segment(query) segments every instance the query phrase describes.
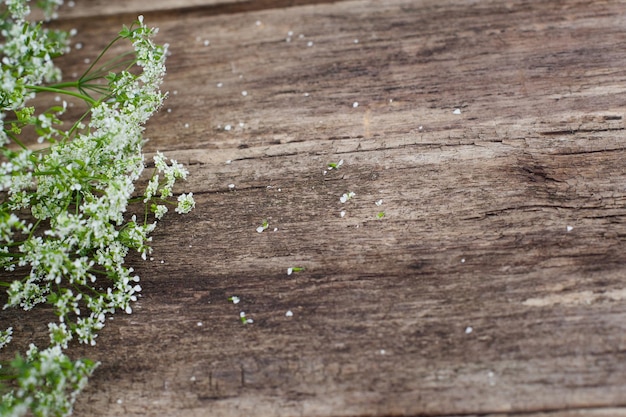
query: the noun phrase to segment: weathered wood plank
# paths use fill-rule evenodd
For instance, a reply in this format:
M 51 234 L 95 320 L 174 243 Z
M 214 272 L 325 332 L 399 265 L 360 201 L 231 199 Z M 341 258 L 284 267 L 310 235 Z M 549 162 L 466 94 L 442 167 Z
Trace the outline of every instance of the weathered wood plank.
M 191 166 L 191 177 L 185 187 L 197 196 L 198 208 L 187 217 L 166 219 L 155 234 L 154 261 L 134 261 L 142 277 L 143 297 L 134 315 L 116 317 L 102 333 L 97 349 L 84 350 L 104 362 L 77 407 L 77 415 L 259 416 L 444 415 L 537 415 L 623 415 L 626 393 L 625 190 L 624 104 L 626 97 L 626 56 L 621 47 L 624 2 L 543 1 L 362 1 L 208 17 L 154 15 L 163 40 L 172 44 L 167 87 L 172 93 L 163 112 L 148 126 L 150 151 L 162 150 Z M 104 22 L 76 21 L 84 48 L 66 66 L 66 71 L 79 71 L 84 58 L 93 54 L 122 23 L 112 19 Z M 341 169 L 323 174 L 327 162 L 346 161 Z M 238 323 L 240 310 L 255 320 L 250 326 Z M 271 228 L 259 235 L 254 228 L 267 218 Z M 307 271 L 287 276 L 287 267 L 305 266 Z M 339 196 L 353 190 L 355 198 L 341 205 Z M 226 301 L 232 294 L 242 297 L 238 306 Z

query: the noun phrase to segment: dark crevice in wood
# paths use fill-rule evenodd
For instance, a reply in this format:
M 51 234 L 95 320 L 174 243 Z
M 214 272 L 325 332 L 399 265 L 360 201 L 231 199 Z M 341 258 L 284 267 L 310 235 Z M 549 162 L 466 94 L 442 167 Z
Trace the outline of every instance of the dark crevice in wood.
M 611 411 L 617 411 L 622 412 L 623 406 L 618 405 L 614 406 L 609 405 L 604 407 L 600 406 L 581 407 L 569 408 L 553 408 L 533 409 L 518 411 L 511 411 L 507 412 L 497 411 L 471 411 L 451 414 L 445 413 L 430 412 L 411 415 L 411 417 L 496 417 L 494 416 L 509 417 L 540 416 L 548 417 L 553 414 L 556 416 L 562 416 L 564 412 L 573 413 L 570 415 L 584 415 L 578 413 L 585 412 L 593 413 L 606 410 Z M 395 416 L 395 414 L 388 414 L 379 417 L 390 417 Z M 607 414 L 610 415 L 618 415 L 616 414 Z
M 267 10 L 288 8 L 300 6 L 332 4 L 348 0 L 249 0 L 232 3 L 221 3 L 213 5 L 209 5 L 182 7 L 171 9 L 154 10 L 140 13 L 149 21 L 154 22 L 158 20 L 165 20 L 178 19 L 186 17 L 205 17 L 254 12 Z M 125 12 L 123 13 L 117 13 L 105 16 L 99 16 L 98 19 L 112 20 L 116 22 L 123 21 L 133 21 L 137 19 L 137 12 Z M 65 18 L 61 17 L 50 24 L 54 26 L 57 23 L 64 25 L 76 21 L 85 21 L 85 16 Z
M 596 133 L 603 132 L 622 131 L 626 129 L 622 127 L 617 128 L 595 129 L 571 129 L 554 131 L 550 131 L 538 132 L 542 135 L 547 136 L 568 135 L 572 135 L 580 133 Z

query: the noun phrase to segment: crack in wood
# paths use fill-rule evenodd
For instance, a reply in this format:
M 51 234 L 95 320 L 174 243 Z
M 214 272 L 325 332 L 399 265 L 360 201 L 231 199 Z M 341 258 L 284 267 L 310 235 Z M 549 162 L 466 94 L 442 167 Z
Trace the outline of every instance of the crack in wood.
M 248 1 L 228 2 L 206 5 L 177 7 L 174 9 L 167 9 L 147 11 L 142 13 L 147 20 L 154 21 L 164 19 L 180 18 L 188 16 L 199 17 L 204 17 L 255 12 L 276 9 L 282 9 L 301 6 L 314 5 L 320 5 L 338 3 L 349 0 L 246 0 Z M 119 12 L 104 16 L 99 16 L 98 19 L 108 19 L 118 21 L 131 21 L 137 18 L 137 12 Z M 81 21 L 85 19 L 85 16 L 71 17 L 64 18 L 62 14 L 57 20 L 52 22 L 52 25 L 69 23 L 75 21 Z
M 574 135 L 580 133 L 594 133 L 607 132 L 622 131 L 626 129 L 623 127 L 616 128 L 594 129 L 570 129 L 551 131 L 543 131 L 538 133 L 545 136 L 571 135 Z M 604 119 L 607 120 L 620 120 L 618 119 Z

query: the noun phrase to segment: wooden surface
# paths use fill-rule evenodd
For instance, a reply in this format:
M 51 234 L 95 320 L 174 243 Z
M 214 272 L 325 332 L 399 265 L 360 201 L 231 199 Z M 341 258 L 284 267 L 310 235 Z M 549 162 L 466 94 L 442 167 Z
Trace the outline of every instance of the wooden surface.
M 172 93 L 160 114 L 148 125 L 148 153 L 160 150 L 190 166 L 190 180 L 178 191 L 193 191 L 198 206 L 190 215 L 166 218 L 154 234 L 154 260 L 128 259 L 142 277 L 143 296 L 131 316 L 120 314 L 101 332 L 96 349 L 75 349 L 103 362 L 76 407 L 77 416 L 408 416 L 427 415 L 626 416 L 626 133 L 623 126 L 626 95 L 625 3 L 621 1 L 355 0 L 288 7 L 290 2 L 243 2 L 243 8 L 227 13 L 213 2 L 167 2 L 169 11 L 146 13 L 148 23 L 160 27 L 159 39 L 172 45 L 165 88 Z M 66 73 L 79 72 L 133 12 L 134 3 L 110 0 L 108 7 L 125 12 L 95 19 L 101 10 L 78 2 L 72 17 L 58 24 L 76 28 L 84 47 L 64 62 Z M 345 160 L 341 169 L 323 174 L 327 163 Z M 350 190 L 357 195 L 343 205 L 338 198 Z M 254 231 L 266 218 L 270 227 L 261 234 Z M 306 267 L 305 271 L 287 275 L 287 267 Z M 240 310 L 255 322 L 240 324 Z M 227 300 L 234 294 L 242 299 L 236 306 Z

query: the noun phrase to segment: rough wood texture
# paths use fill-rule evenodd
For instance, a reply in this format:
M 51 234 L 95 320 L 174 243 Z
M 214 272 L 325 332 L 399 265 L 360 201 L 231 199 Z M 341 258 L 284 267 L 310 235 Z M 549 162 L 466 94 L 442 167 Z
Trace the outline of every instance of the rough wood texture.
M 626 98 L 626 54 L 623 47 L 624 1 L 360 0 L 229 14 L 157 14 L 151 23 L 160 27 L 160 39 L 171 44 L 166 86 L 173 95 L 148 127 L 149 151 L 161 150 L 190 166 L 191 178 L 180 191 L 193 191 L 199 206 L 188 216 L 167 218 L 154 235 L 154 261 L 131 260 L 142 277 L 143 295 L 133 316 L 119 315 L 102 331 L 97 348 L 76 350 L 103 361 L 75 410 L 78 416 L 325 416 L 459 415 L 626 416 L 626 191 L 624 105 Z M 125 21 L 114 15 L 105 21 L 72 20 L 85 47 L 66 63 L 66 71 L 80 71 L 83 57 L 93 56 Z M 326 164 L 342 159 L 345 165 L 324 175 Z M 343 205 L 338 198 L 348 190 L 357 195 Z M 239 322 L 240 310 L 255 321 L 247 326 Z M 287 276 L 287 267 L 303 266 L 307 270 Z M 256 233 L 262 219 L 269 219 L 269 230 Z M 237 306 L 226 299 L 234 294 L 242 298 Z

